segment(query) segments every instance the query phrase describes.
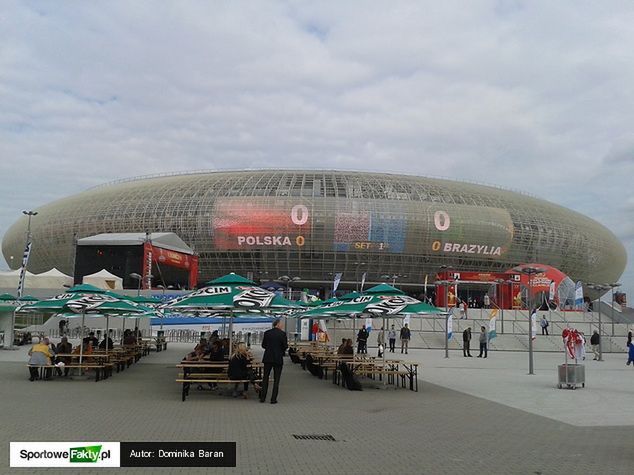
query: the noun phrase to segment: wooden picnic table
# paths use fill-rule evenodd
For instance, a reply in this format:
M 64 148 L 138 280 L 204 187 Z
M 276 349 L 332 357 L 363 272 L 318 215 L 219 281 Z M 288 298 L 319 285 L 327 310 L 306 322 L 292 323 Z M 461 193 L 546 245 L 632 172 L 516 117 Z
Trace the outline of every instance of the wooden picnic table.
M 191 362 L 185 361 L 175 366 L 183 371 L 182 378 L 177 378 L 175 382 L 182 383 L 182 401 L 185 401 L 189 393 L 191 384 L 198 384 L 200 389 L 202 389 L 202 384 L 231 384 L 252 382 L 249 380 L 229 380 L 226 370 L 228 370 L 228 361 L 221 361 Z M 247 368 L 253 369 L 255 378 L 254 382 L 262 382 L 263 363 L 251 361 Z M 196 369 L 203 370 L 215 369 L 221 371 L 215 372 L 195 371 Z

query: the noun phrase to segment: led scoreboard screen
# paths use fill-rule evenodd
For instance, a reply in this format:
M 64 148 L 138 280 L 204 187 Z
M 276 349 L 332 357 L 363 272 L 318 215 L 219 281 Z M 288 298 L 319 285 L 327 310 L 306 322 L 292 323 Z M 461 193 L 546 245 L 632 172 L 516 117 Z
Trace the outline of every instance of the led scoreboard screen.
M 456 255 L 493 259 L 507 253 L 513 241 L 514 229 L 512 218 L 507 210 L 499 208 L 443 203 L 385 200 L 337 200 L 329 198 L 313 199 L 286 197 L 233 197 L 218 199 L 214 206 L 212 225 L 215 250 L 284 249 L 331 250 L 341 252 L 365 252 Z
M 230 250 L 261 248 L 300 248 L 304 247 L 311 230 L 311 214 L 308 206 L 301 203 L 291 203 L 281 200 L 262 198 L 224 198 L 216 201 L 212 220 L 215 248 Z

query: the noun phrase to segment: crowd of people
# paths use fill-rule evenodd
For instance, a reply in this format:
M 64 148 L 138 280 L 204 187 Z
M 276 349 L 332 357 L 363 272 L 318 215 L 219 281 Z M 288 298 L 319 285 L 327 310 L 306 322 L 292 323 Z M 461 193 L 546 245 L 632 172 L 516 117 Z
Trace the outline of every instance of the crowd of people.
M 39 367 L 56 366 L 55 370 L 58 376 L 68 377 L 69 369 L 65 366 L 70 364 L 73 356 L 82 354 L 87 355 L 93 354 L 94 350 L 111 350 L 115 346 L 112 337 L 113 332 L 111 329 L 101 341 L 95 336 L 95 332 L 91 331 L 87 336 L 83 338 L 81 345 L 72 346 L 67 336 L 62 336 L 60 342 L 55 344 L 47 337 L 40 337 L 38 342 L 32 346 L 28 353 L 29 357 L 29 362 L 30 382 L 40 378 Z M 139 330 L 126 330 L 124 333 L 123 346 L 130 346 L 137 345 L 141 340 L 141 334 Z M 44 373 L 45 378 L 52 376 L 52 368 L 45 368 Z
M 230 380 L 249 380 L 243 384 L 243 390 L 240 394 L 244 399 L 248 399 L 248 394 L 249 382 L 253 383 L 257 393 L 260 388 L 255 383 L 255 376 L 249 367 L 252 361 L 252 356 L 244 343 L 237 343 L 234 348 L 233 354 L 229 355 L 229 338 L 220 339 L 216 330 L 207 338 L 201 338 L 198 344 L 194 347 L 193 351 L 187 354 L 183 360 L 185 362 L 228 362 L 228 376 Z M 223 373 L 223 367 L 210 366 L 210 367 L 196 370 L 212 375 Z M 234 398 L 239 396 L 238 390 L 239 383 L 235 383 L 233 393 Z M 214 391 L 218 389 L 218 384 L 214 382 L 208 383 L 210 389 Z

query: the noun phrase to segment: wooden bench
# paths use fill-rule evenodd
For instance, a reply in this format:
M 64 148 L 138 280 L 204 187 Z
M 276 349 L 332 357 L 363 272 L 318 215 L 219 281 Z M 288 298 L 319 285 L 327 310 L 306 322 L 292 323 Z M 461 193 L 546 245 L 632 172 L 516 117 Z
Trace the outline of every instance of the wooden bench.
M 175 367 L 183 370 L 175 381 L 182 384 L 182 401 L 185 401 L 189 393 L 190 387 L 193 383 L 199 385 L 202 390 L 202 384 L 229 384 L 253 382 L 261 384 L 263 364 L 253 362 L 248 366 L 254 372 L 255 378 L 253 381 L 249 380 L 232 380 L 228 378 L 228 362 L 223 361 L 193 362 L 185 361 Z
M 97 364 L 80 364 L 70 364 L 60 367 L 53 365 L 26 365 L 30 368 L 39 368 L 39 379 L 44 380 L 48 379 L 56 373 L 56 370 L 71 369 L 77 368 L 82 369 L 95 369 L 95 382 L 101 381 L 99 379 L 107 379 L 112 373 L 112 369 L 113 365 L 111 363 Z M 50 370 L 50 376 L 46 378 L 45 370 Z
M 263 379 L 247 380 L 232 380 L 227 377 L 225 378 L 208 378 L 213 373 L 209 373 L 204 375 L 205 377 L 197 377 L 176 379 L 176 383 L 182 383 L 182 401 L 184 402 L 189 394 L 190 386 L 193 384 L 203 385 L 201 384 L 225 384 L 256 383 L 261 384 Z M 202 390 L 202 387 L 198 388 Z

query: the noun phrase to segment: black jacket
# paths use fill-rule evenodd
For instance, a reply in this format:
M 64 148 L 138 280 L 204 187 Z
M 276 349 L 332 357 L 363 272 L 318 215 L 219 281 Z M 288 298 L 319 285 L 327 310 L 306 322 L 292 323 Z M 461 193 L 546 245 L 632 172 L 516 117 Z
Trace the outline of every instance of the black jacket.
M 271 363 L 275 365 L 283 365 L 283 357 L 288 346 L 287 337 L 285 332 L 277 328 L 272 328 L 264 333 L 262 344 L 262 348 L 265 349 L 262 361 L 264 363 Z
M 362 328 L 362 329 L 359 330 L 357 337 L 357 341 L 367 341 L 369 334 L 367 330 Z
M 228 369 L 228 373 L 229 379 L 234 380 L 244 380 L 248 379 L 248 362 L 247 358 L 241 355 L 235 354 L 229 361 Z
M 597 333 L 593 333 L 590 340 L 591 345 L 598 345 L 600 341 L 600 335 Z
M 464 330 L 463 333 L 463 341 L 465 342 L 469 342 L 471 339 L 471 332 L 467 330 Z

